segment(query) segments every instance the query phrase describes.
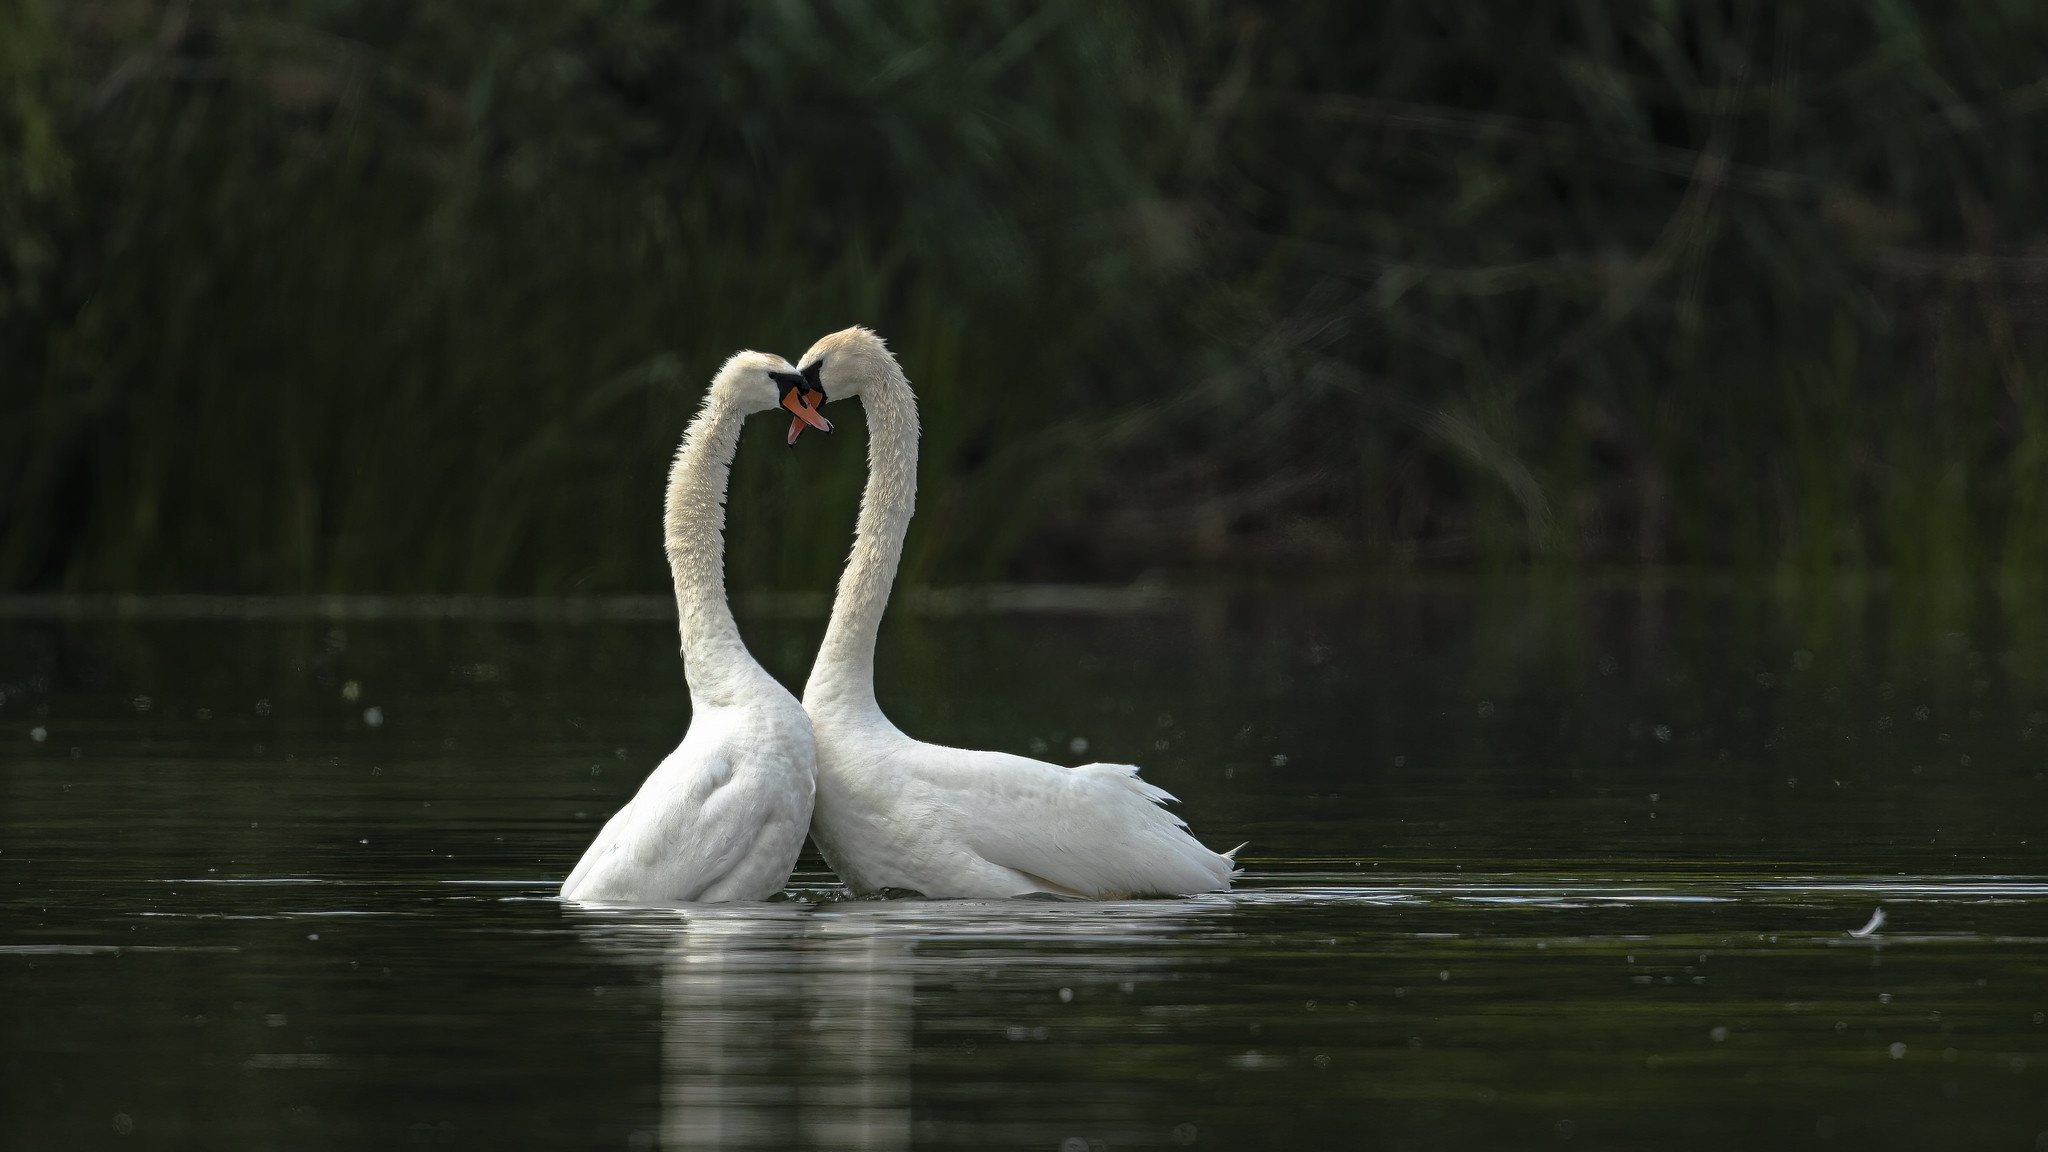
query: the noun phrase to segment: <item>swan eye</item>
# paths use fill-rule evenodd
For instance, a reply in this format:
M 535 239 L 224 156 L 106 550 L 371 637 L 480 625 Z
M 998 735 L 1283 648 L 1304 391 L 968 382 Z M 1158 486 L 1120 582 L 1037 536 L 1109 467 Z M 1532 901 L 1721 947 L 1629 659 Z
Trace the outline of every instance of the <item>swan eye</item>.
M 829 433 L 833 426 L 818 412 L 825 401 L 825 393 L 821 383 L 816 382 L 816 365 L 802 373 L 769 373 L 781 387 L 780 406 L 793 416 L 787 435 L 787 443 L 793 446 L 806 426 Z
M 767 374 L 779 387 L 781 401 L 785 407 L 790 406 L 793 392 L 796 402 L 813 408 L 820 407 L 826 400 L 822 379 L 823 356 L 819 359 L 796 372 L 769 370 Z M 808 393 L 816 393 L 816 400 L 810 400 L 806 398 Z

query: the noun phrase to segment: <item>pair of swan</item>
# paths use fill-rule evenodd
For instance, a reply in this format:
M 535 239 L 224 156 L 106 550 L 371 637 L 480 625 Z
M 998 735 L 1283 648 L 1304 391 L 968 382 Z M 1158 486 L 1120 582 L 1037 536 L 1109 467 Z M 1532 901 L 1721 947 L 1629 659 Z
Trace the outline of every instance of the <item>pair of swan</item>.
M 858 326 L 823 338 L 793 367 L 779 357 L 745 351 L 726 361 L 687 431 L 671 470 L 666 503 L 666 543 L 675 589 L 693 720 L 680 746 L 655 769 L 632 800 L 608 821 L 561 889 L 565 899 L 640 902 L 761 900 L 783 889 L 808 832 L 835 873 L 858 895 L 898 888 L 936 897 L 1175 895 L 1226 890 L 1234 873 L 1231 855 L 1209 851 L 1162 804 L 1173 798 L 1125 765 L 1091 764 L 1070 768 L 1008 754 L 941 747 L 908 738 L 886 718 L 873 693 L 874 648 L 915 502 L 918 425 L 915 397 L 896 359 L 876 334 Z M 869 471 L 851 557 L 840 581 L 828 628 L 800 703 L 751 658 L 740 638 L 724 592 L 723 499 L 741 423 L 751 413 L 782 407 L 791 414 L 790 443 L 808 426 L 830 431 L 821 404 L 859 396 L 869 418 Z

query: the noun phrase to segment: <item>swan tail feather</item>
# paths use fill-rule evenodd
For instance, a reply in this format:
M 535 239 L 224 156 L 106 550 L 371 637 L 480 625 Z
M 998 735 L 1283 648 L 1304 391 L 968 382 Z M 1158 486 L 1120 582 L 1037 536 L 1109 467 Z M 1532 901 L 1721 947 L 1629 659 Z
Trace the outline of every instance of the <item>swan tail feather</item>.
M 1115 774 L 1131 781 L 1128 786 L 1153 803 L 1163 806 L 1169 803 L 1178 803 L 1178 797 L 1164 789 L 1143 780 L 1140 775 L 1140 770 L 1136 765 L 1104 763 L 1092 763 L 1078 767 L 1077 771 L 1097 770 Z

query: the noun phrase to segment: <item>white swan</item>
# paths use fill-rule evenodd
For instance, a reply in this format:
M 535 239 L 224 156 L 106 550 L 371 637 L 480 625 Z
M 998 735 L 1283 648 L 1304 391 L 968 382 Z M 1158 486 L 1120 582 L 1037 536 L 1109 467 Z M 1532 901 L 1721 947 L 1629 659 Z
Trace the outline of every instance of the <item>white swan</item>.
M 829 431 L 811 387 L 780 357 L 744 351 L 729 359 L 713 380 L 702 407 L 687 429 L 670 471 L 665 510 L 665 541 L 674 584 L 692 717 L 682 743 L 652 772 L 633 799 L 608 821 L 560 889 L 563 899 L 646 903 L 764 899 L 783 889 L 802 846 L 813 808 L 816 759 L 810 725 L 799 702 L 752 658 L 742 641 L 727 602 L 723 571 L 724 504 L 731 462 L 745 416 L 781 405 L 803 422 Z
M 1160 806 L 1172 796 L 1140 780 L 1136 767 L 1096 763 L 1069 768 L 1008 754 L 941 747 L 908 738 L 883 715 L 874 696 L 873 661 L 877 632 L 897 569 L 915 499 L 918 423 L 915 398 L 899 365 L 877 335 L 853 327 L 820 340 L 801 360 L 803 376 L 824 388 L 826 401 L 860 396 L 869 422 L 870 473 L 859 514 L 856 539 L 804 697 L 816 740 L 819 772 L 812 836 L 829 864 L 855 893 L 902 888 L 933 897 L 1003 897 L 1045 892 L 1093 898 L 1142 894 L 1184 894 L 1226 890 L 1234 873 L 1231 855 L 1212 852 L 1193 838 L 1183 821 Z

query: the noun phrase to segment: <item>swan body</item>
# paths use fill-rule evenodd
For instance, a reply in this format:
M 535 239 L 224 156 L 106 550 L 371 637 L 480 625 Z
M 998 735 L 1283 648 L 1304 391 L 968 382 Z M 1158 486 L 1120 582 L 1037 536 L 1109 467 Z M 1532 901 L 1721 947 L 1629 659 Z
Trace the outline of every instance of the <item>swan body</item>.
M 726 598 L 723 571 L 724 504 L 730 466 L 745 415 L 780 405 L 816 426 L 829 428 L 812 408 L 807 416 L 775 374 L 791 375 L 782 358 L 744 351 L 723 366 L 686 432 L 671 469 L 665 511 L 665 540 L 678 604 L 679 628 L 692 714 L 684 740 L 649 776 L 633 798 L 608 820 L 560 889 L 567 900 L 658 903 L 765 899 L 784 888 L 803 843 L 814 804 L 816 757 L 810 724 L 799 702 L 752 658 L 741 641 Z
M 916 740 L 899 731 L 878 708 L 873 687 L 873 649 L 914 506 L 918 429 L 915 397 L 894 357 L 874 333 L 855 327 L 820 340 L 800 361 L 808 378 L 821 380 L 827 401 L 859 395 L 868 416 L 870 469 L 851 558 L 840 582 L 827 632 L 804 694 L 818 755 L 817 795 L 811 834 L 828 863 L 856 894 L 903 888 L 931 897 L 1009 897 L 1042 892 L 1095 899 L 1125 895 L 1174 895 L 1227 890 L 1235 869 L 1230 855 L 1209 851 L 1162 804 L 1174 799 L 1126 765 L 1089 764 L 1071 768 L 1004 753 L 948 748 Z

